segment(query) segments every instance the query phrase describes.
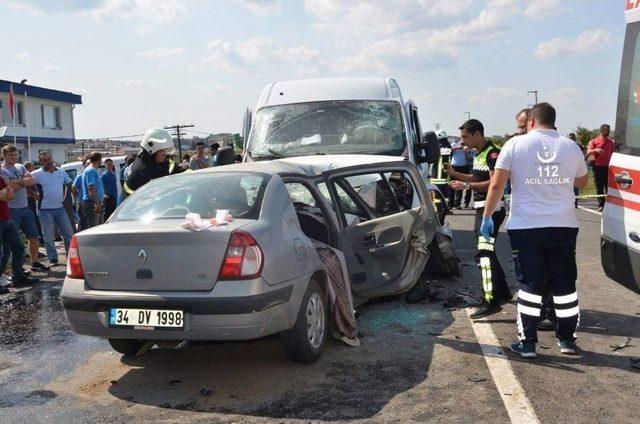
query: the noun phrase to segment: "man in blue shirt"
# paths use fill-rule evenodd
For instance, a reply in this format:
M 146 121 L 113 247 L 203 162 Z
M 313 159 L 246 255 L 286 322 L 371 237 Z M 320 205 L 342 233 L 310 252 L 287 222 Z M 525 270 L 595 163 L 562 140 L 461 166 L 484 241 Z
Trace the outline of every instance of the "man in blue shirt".
M 50 265 L 54 266 L 58 265 L 58 258 L 54 240 L 55 236 L 55 227 L 57 227 L 64 241 L 65 249 L 67 254 L 73 232 L 69 218 L 63 205 L 66 190 L 70 189 L 71 180 L 65 171 L 56 167 L 50 153 L 45 151 L 39 154 L 39 160 L 42 167 L 32 173 L 36 184 L 40 187 L 42 194 L 39 213 L 45 242 L 45 247 Z
M 102 155 L 98 152 L 90 152 L 89 157 L 90 165 L 86 168 L 82 174 L 82 209 L 86 220 L 87 228 L 91 228 L 102 223 L 102 217 L 104 194 L 104 187 L 98 171 L 102 161 Z
M 104 220 L 106 221 L 116 209 L 118 196 L 117 191 L 117 179 L 115 171 L 115 166 L 111 158 L 105 160 L 105 166 L 106 170 L 102 173 L 101 180 L 105 191 L 104 200 Z
M 467 154 L 459 139 L 458 139 L 451 143 L 452 154 L 450 162 L 456 172 L 457 171 L 466 174 L 471 174 L 471 168 Z M 450 190 L 449 204 L 456 209 L 461 209 L 461 204 L 463 191 Z M 471 190 L 467 188 L 465 195 L 465 207 L 467 208 L 470 202 L 471 196 Z
M 76 209 L 78 216 L 78 226 L 77 231 L 81 231 L 87 228 L 86 223 L 86 219 L 82 211 L 82 174 L 90 162 L 86 158 L 83 163 L 83 170 L 77 174 L 73 181 L 72 186 L 72 194 L 74 205 Z

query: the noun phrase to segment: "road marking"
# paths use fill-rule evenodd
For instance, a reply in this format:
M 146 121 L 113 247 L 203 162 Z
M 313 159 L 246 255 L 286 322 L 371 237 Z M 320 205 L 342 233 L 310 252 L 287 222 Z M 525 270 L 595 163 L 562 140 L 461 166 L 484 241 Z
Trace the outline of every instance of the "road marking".
M 602 213 L 595 210 L 590 209 L 582 206 L 578 205 L 578 209 L 580 209 L 587 212 L 601 216 L 602 216 Z
M 508 413 L 512 423 L 523 424 L 540 424 L 533 408 L 524 390 L 517 379 L 512 369 L 511 365 L 493 331 L 490 323 L 486 322 L 471 320 L 471 325 L 480 345 L 488 367 L 492 377 Z M 467 309 L 467 315 L 471 313 L 471 309 Z

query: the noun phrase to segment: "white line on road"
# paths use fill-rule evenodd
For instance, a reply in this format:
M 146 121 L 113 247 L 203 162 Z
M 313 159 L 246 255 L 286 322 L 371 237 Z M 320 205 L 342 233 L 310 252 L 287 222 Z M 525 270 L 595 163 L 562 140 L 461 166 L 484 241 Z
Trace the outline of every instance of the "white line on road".
M 471 320 L 471 324 L 482 350 L 486 362 L 495 384 L 502 399 L 506 409 L 512 422 L 518 424 L 540 424 L 533 408 L 522 387 L 518 381 L 514 373 L 510 363 L 504 352 L 493 331 L 490 323 L 486 322 Z M 467 315 L 472 312 L 467 308 Z
M 602 216 L 602 213 L 595 210 L 591 209 L 578 205 L 578 209 L 580 209 L 587 212 L 601 216 Z

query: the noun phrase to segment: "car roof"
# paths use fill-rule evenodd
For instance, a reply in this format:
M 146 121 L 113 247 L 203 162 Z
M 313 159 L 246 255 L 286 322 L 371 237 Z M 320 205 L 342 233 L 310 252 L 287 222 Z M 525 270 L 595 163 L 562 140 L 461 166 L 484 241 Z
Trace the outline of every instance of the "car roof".
M 72 162 L 68 162 L 61 165 L 62 170 L 63 169 L 72 169 L 79 166 L 82 166 L 83 161 L 74 161 Z M 108 156 L 103 158 L 103 161 L 107 159 L 112 159 L 113 161 L 124 160 L 125 157 L 126 159 L 126 156 Z
M 267 84 L 258 101 L 257 109 L 267 106 L 322 101 L 351 100 L 383 100 L 402 101 L 399 87 L 396 81 L 390 78 L 376 77 L 342 77 L 340 78 L 324 78 L 281 81 Z
M 311 177 L 320 176 L 324 171 L 334 170 L 359 165 L 375 164 L 393 162 L 401 162 L 405 160 L 403 157 L 393 156 L 365 155 L 358 155 L 349 154 L 345 155 L 323 155 L 305 156 L 286 158 L 267 161 L 248 162 L 204 169 L 196 172 L 258 172 L 266 174 L 291 174 Z

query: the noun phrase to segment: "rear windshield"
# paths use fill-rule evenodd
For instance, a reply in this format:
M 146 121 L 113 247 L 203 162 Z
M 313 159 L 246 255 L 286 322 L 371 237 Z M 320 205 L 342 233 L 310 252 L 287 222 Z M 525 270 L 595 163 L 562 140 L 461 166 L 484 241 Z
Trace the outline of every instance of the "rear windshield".
M 187 213 L 197 213 L 204 218 L 214 218 L 217 210 L 228 210 L 233 217 L 239 219 L 258 219 L 264 193 L 269 177 L 263 174 L 230 172 L 210 173 L 187 173 L 152 181 L 139 189 L 118 209 L 113 220 L 136 220 L 149 221 L 155 219 L 169 219 L 184 218 Z

